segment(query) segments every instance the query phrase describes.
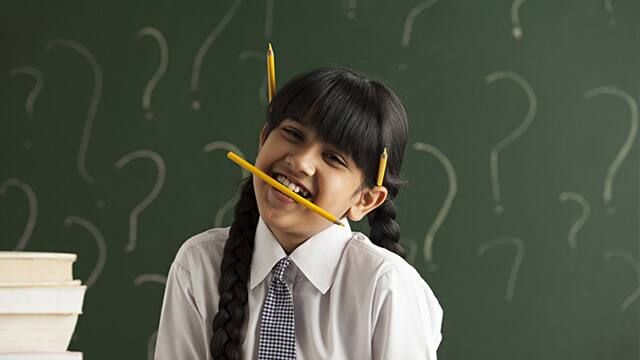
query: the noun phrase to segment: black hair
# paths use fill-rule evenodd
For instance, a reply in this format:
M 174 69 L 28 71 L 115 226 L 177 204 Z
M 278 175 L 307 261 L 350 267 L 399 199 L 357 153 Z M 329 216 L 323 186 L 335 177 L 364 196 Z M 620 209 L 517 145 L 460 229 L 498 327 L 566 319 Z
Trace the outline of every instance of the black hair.
M 387 165 L 383 185 L 388 191 L 387 198 L 380 206 L 367 214 L 370 230 L 369 238 L 375 244 L 391 251 L 405 258 L 406 252 L 399 243 L 400 229 L 396 221 L 396 209 L 393 201 L 402 185 L 407 182 L 399 175 L 408 135 L 408 122 L 406 112 L 397 95 L 381 82 L 369 79 L 353 70 L 341 68 L 323 67 L 297 76 L 282 87 L 273 98 L 267 110 L 267 121 L 261 142 L 286 118 L 303 123 L 314 129 L 319 139 L 334 146 L 352 158 L 364 175 L 360 190 L 375 186 L 380 156 L 386 146 L 388 153 Z M 218 310 L 213 321 L 213 334 L 210 344 L 210 353 L 214 359 L 239 359 L 243 324 L 248 296 L 248 283 L 254 245 L 254 239 L 259 215 L 252 178 L 248 176 L 242 186 L 241 195 L 234 212 L 234 218 L 224 250 L 218 287 L 220 296 Z

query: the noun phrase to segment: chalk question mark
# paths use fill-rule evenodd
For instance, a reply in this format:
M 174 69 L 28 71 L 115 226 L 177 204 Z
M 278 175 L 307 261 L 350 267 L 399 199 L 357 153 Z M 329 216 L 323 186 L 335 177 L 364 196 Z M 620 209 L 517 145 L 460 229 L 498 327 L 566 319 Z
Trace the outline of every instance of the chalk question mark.
M 233 17 L 239 6 L 242 2 L 242 0 L 234 0 L 225 14 L 217 26 L 207 37 L 196 54 L 192 68 L 191 82 L 190 89 L 193 97 L 195 97 L 199 89 L 199 84 L 202 61 L 211 46 L 226 27 Z M 199 110 L 202 104 L 196 99 L 192 101 L 192 108 L 195 110 Z
M 522 39 L 523 34 L 522 29 L 520 24 L 519 11 L 520 6 L 524 3 L 525 0 L 514 0 L 512 4 L 511 11 L 511 19 L 513 28 L 512 29 L 512 34 L 514 38 L 518 40 Z
M 357 14 L 356 9 L 357 11 L 357 0 L 346 0 L 346 14 L 349 19 L 355 19 L 355 18 Z M 343 1 L 343 8 L 345 4 L 345 1 Z
M 582 213 L 580 217 L 575 221 L 570 230 L 568 238 L 569 247 L 573 250 L 575 250 L 577 246 L 576 240 L 576 236 L 578 232 L 586 222 L 589 217 L 591 212 L 589 204 L 585 197 L 580 194 L 571 192 L 562 192 L 559 196 L 559 200 L 564 203 L 568 200 L 572 200 L 576 202 L 580 205 L 582 209 Z
M 640 265 L 634 258 L 630 253 L 622 251 L 616 250 L 612 250 L 606 252 L 604 256 L 607 261 L 615 257 L 623 260 L 633 269 L 636 274 L 638 282 L 638 288 L 624 300 L 621 304 L 620 309 L 622 312 L 626 311 L 633 302 L 637 301 L 640 296 Z
M 410 11 L 405 19 L 402 38 L 401 43 L 403 47 L 407 48 L 410 44 L 413 26 L 416 17 L 426 10 L 430 8 L 436 4 L 440 0 L 427 0 L 415 7 Z
M 102 72 L 98 63 L 92 53 L 85 47 L 76 41 L 68 39 L 60 39 L 56 38 L 48 41 L 46 44 L 46 50 L 49 51 L 55 47 L 66 47 L 74 50 L 89 62 L 92 68 L 94 77 L 94 89 L 86 119 L 78 155 L 77 165 L 79 173 L 83 179 L 91 185 L 96 186 L 96 182 L 93 176 L 89 174 L 86 164 L 86 156 L 91 133 L 102 91 Z
M 615 17 L 614 10 L 612 2 L 612 0 L 604 0 L 604 4 L 605 10 L 609 15 L 610 16 L 609 25 L 613 27 L 614 26 L 617 24 Z
M 404 48 L 408 48 L 411 40 L 413 25 L 416 17 L 423 12 L 435 5 L 439 0 L 428 0 L 413 8 L 408 14 L 405 19 L 403 29 L 403 33 L 401 39 L 401 44 Z M 403 62 L 398 65 L 399 70 L 403 71 L 407 69 L 407 65 Z
M 533 90 L 526 80 L 514 72 L 508 71 L 498 71 L 488 75 L 484 80 L 489 84 L 501 79 L 508 79 L 512 80 L 522 87 L 527 96 L 529 104 L 527 115 L 521 124 L 511 133 L 505 138 L 496 144 L 492 149 L 490 153 L 490 171 L 492 183 L 493 198 L 496 205 L 493 210 L 497 213 L 501 213 L 505 210 L 501 204 L 500 182 L 499 175 L 499 152 L 501 151 L 517 139 L 528 129 L 536 115 L 537 109 L 537 99 Z
M 445 200 L 434 221 L 430 227 L 425 237 L 423 251 L 423 255 L 431 270 L 437 270 L 438 265 L 433 262 L 433 245 L 436 233 L 444 221 L 450 209 L 457 192 L 457 177 L 453 165 L 445 155 L 438 149 L 432 145 L 420 142 L 416 142 L 413 146 L 415 150 L 424 151 L 428 152 L 439 160 L 443 166 L 447 174 L 449 185 L 448 193 Z
M 605 86 L 590 89 L 584 94 L 588 99 L 600 95 L 611 95 L 616 96 L 626 101 L 630 109 L 630 128 L 625 142 L 609 167 L 605 177 L 603 195 L 604 204 L 607 212 L 611 214 L 615 213 L 615 208 L 611 205 L 612 201 L 613 183 L 614 178 L 620 166 L 630 151 L 634 143 L 637 136 L 639 119 L 638 116 L 638 106 L 634 98 L 624 91 L 615 87 Z
M 251 58 L 256 59 L 260 61 L 262 65 L 266 65 L 265 57 L 257 51 L 246 50 L 238 54 L 238 59 L 243 61 Z M 267 97 L 267 77 L 266 72 L 262 72 L 265 73 L 263 77 L 260 85 L 258 91 L 258 97 L 261 104 L 265 106 L 269 104 Z
M 20 74 L 24 74 L 33 76 L 37 80 L 33 88 L 30 92 L 25 101 L 25 112 L 29 117 L 33 116 L 34 110 L 34 104 L 36 99 L 41 91 L 43 87 L 44 80 L 43 76 L 41 72 L 35 68 L 30 66 L 20 66 L 12 69 L 9 73 L 10 77 L 15 77 Z
M 97 245 L 99 253 L 98 259 L 93 269 L 85 282 L 87 289 L 92 286 L 100 275 L 106 262 L 107 250 L 106 244 L 104 238 L 95 225 L 83 218 L 76 216 L 68 216 L 64 221 L 64 225 L 68 227 L 72 225 L 77 225 L 85 229 L 93 238 Z
M 26 196 L 29 208 L 27 223 L 18 243 L 13 251 L 20 251 L 24 250 L 32 234 L 37 219 L 38 209 L 38 203 L 34 190 L 25 182 L 16 178 L 7 178 L 0 186 L 0 194 L 5 195 L 7 187 L 10 186 L 16 187 L 22 191 Z
M 142 202 L 137 205 L 131 212 L 129 216 L 129 241 L 125 248 L 127 252 L 135 251 L 137 240 L 138 218 L 140 214 L 158 195 L 163 186 L 166 175 L 166 169 L 164 160 L 156 153 L 150 150 L 142 149 L 130 153 L 124 156 L 116 162 L 115 167 L 119 170 L 125 165 L 134 160 L 142 158 L 147 158 L 152 160 L 156 165 L 158 172 L 155 185 L 151 191 Z
M 139 286 L 144 283 L 149 282 L 153 282 L 161 284 L 165 287 L 167 280 L 166 276 L 155 274 L 145 274 L 139 276 L 134 279 L 134 285 Z M 148 360 L 153 360 L 155 353 L 155 347 L 157 339 L 158 331 L 156 330 L 150 337 L 147 344 L 147 356 Z
M 484 254 L 489 248 L 500 245 L 514 245 L 516 248 L 516 254 L 511 268 L 505 296 L 505 300 L 509 303 L 511 303 L 513 299 L 517 276 L 521 265 L 525 250 L 523 241 L 515 237 L 508 237 L 504 238 L 500 238 L 494 239 L 480 245 L 477 250 L 479 256 L 483 256 Z
M 137 38 L 141 38 L 145 36 L 152 36 L 158 43 L 160 51 L 160 63 L 156 71 L 146 85 L 143 95 L 142 102 L 143 109 L 145 110 L 145 119 L 150 120 L 154 117 L 154 113 L 151 110 L 151 96 L 157 84 L 166 72 L 168 65 L 168 46 L 165 38 L 159 30 L 153 27 L 144 27 L 137 32 Z
M 412 238 L 405 237 L 401 237 L 400 243 L 402 244 L 406 244 L 407 253 L 406 257 L 406 261 L 411 264 L 413 265 L 415 261 L 417 255 L 418 249 L 417 241 Z
M 222 141 L 215 141 L 205 145 L 204 150 L 205 154 L 215 150 L 225 150 L 225 152 L 232 151 L 243 158 L 245 157 L 238 147 L 228 142 Z M 235 195 L 226 203 L 220 208 L 216 214 L 214 225 L 216 227 L 222 227 L 222 223 L 224 219 L 224 215 L 230 210 L 231 210 L 240 198 L 239 190 Z M 251 174 L 240 166 L 241 172 L 241 179 L 243 179 Z

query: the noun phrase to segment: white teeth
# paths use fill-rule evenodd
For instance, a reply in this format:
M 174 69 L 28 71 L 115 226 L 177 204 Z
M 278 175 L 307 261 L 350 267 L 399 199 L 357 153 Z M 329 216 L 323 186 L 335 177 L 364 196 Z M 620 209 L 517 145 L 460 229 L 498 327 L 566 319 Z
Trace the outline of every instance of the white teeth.
M 309 193 L 305 190 L 301 188 L 301 187 L 290 181 L 284 176 L 279 174 L 277 177 L 277 180 L 293 191 L 304 197 L 308 197 Z
M 292 183 L 288 183 L 290 184 L 286 185 L 289 189 L 295 192 L 297 192 L 296 187 L 296 185 Z

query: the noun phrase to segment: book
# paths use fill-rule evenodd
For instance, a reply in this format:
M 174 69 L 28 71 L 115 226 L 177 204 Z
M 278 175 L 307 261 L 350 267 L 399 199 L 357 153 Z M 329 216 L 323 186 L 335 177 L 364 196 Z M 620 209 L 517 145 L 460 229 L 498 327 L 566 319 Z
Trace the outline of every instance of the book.
M 82 285 L 68 286 L 40 286 L 16 285 L 14 286 L 0 286 L 0 315 L 7 314 L 81 314 L 84 296 L 87 287 Z
M 63 352 L 67 350 L 71 340 L 78 318 L 78 314 L 0 314 L 0 354 L 27 352 Z
M 26 284 L 33 285 L 49 285 L 54 284 L 67 283 L 73 280 L 72 273 L 72 266 L 77 258 L 76 254 L 66 253 L 34 252 L 0 251 L 0 285 Z
M 82 312 L 82 308 L 86 286 L 81 285 L 80 280 L 73 280 L 72 266 L 77 258 L 76 254 L 31 252 L 0 252 L 0 360 L 75 360 L 82 359 L 82 353 L 67 351 L 79 317 Z
M 14 353 L 0 354 L 0 360 L 82 360 L 83 356 L 81 352 L 57 352 L 53 353 L 49 352 L 43 353 Z

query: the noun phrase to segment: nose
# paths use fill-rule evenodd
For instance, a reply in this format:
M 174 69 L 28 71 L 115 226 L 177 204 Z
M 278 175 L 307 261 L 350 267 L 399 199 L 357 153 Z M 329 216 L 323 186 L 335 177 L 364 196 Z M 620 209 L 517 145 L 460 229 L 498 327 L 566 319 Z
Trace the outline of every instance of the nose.
M 301 173 L 307 176 L 313 176 L 316 170 L 317 152 L 310 148 L 300 150 L 293 152 L 288 155 L 288 162 L 296 175 Z

